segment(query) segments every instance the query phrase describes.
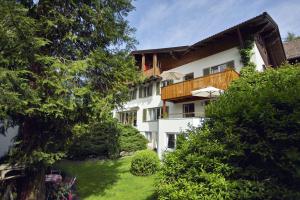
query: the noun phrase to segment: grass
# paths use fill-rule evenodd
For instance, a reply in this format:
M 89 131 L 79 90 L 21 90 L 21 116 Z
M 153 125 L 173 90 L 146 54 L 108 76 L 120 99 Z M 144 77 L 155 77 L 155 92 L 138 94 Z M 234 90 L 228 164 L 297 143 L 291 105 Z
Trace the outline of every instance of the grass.
M 146 177 L 140 177 L 132 175 L 129 170 L 132 157 L 126 157 L 121 159 L 112 161 L 113 160 L 101 161 L 64 161 L 58 164 L 59 167 L 72 176 L 76 176 L 77 180 L 76 188 L 77 188 L 80 199 L 89 200 L 118 200 L 116 199 L 125 200 L 154 200 L 154 183 L 155 175 L 150 176 Z

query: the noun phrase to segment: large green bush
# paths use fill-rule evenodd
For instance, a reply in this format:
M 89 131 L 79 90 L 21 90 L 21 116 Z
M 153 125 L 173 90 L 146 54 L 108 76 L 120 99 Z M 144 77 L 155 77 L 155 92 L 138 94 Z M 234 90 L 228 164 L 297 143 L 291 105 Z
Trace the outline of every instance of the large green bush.
M 148 142 L 146 138 L 135 128 L 129 125 L 120 125 L 120 138 L 119 136 L 120 151 L 130 152 L 134 152 L 139 150 L 143 150 L 147 148 L 147 144 Z
M 93 123 L 81 130 L 79 135 L 73 139 L 72 143 L 70 146 L 68 153 L 68 157 L 72 159 L 85 159 L 91 157 L 99 157 L 114 158 L 118 157 L 120 149 L 120 145 L 119 144 L 118 139 L 120 135 L 120 130 L 118 124 L 115 120 L 111 120 L 106 122 L 100 123 Z
M 132 160 L 131 164 L 131 168 L 130 170 L 132 174 L 139 176 L 147 176 L 156 173 L 159 168 L 160 163 L 159 159 L 157 155 L 154 151 L 150 150 L 144 150 L 140 151 L 137 151 Z
M 147 140 L 144 136 L 140 134 L 138 130 L 131 126 L 127 125 L 123 125 L 119 123 L 114 119 L 110 119 L 105 122 L 99 123 L 92 123 L 85 127 L 80 130 L 78 136 L 74 137 L 69 149 L 68 157 L 72 159 L 83 159 L 91 157 L 96 157 L 115 158 L 119 157 L 121 151 L 129 152 L 133 152 L 147 148 Z
M 186 138 L 180 137 L 176 151 L 165 156 L 158 188 L 159 199 L 229 199 L 250 200 L 254 199 L 269 200 L 293 200 L 300 199 L 300 70 L 300 66 L 287 66 L 275 70 L 271 69 L 261 73 L 248 71 L 239 79 L 232 84 L 227 92 L 207 107 L 206 114 L 209 119 L 203 128 L 189 131 Z

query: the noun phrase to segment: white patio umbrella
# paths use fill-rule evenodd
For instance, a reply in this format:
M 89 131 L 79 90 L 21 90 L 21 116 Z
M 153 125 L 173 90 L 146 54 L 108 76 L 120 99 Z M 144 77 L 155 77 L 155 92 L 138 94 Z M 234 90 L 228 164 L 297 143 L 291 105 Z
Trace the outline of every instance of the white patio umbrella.
M 216 88 L 211 86 L 197 90 L 192 91 L 192 95 L 194 96 L 203 97 L 210 97 L 208 98 L 216 97 L 223 93 L 224 91 L 221 89 Z
M 178 80 L 184 77 L 185 75 L 181 73 L 177 72 L 169 71 L 164 71 L 161 75 L 160 73 L 160 78 L 161 76 L 163 80 Z

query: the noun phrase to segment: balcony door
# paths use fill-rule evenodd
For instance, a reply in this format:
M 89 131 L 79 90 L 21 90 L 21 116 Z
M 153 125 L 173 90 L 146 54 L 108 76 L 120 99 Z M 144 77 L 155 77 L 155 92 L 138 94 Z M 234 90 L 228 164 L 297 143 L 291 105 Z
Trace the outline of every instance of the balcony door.
M 193 117 L 195 116 L 195 108 L 194 103 L 191 103 L 187 104 L 183 104 L 183 116 L 184 118 Z

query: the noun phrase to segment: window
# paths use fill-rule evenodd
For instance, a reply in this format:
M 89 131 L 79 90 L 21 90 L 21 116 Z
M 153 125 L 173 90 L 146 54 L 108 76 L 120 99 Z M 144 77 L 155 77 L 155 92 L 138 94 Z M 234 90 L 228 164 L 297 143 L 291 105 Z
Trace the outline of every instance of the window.
M 195 116 L 195 108 L 194 103 L 191 103 L 187 104 L 183 104 L 183 116 L 184 118 L 193 117 Z
M 210 73 L 210 68 L 207 68 L 203 69 L 203 76 L 209 75 Z
M 129 100 L 135 100 L 137 97 L 137 89 L 136 88 L 132 90 L 130 90 L 129 95 Z
M 194 79 L 194 73 L 188 73 L 190 74 L 186 74 L 184 77 L 184 79 L 185 81 Z
M 139 89 L 139 98 L 142 98 L 152 96 L 152 84 L 148 84 L 150 85 L 141 86 Z
M 149 121 L 156 121 L 161 118 L 163 118 L 163 108 L 161 107 L 154 107 L 156 108 L 152 108 L 144 109 L 143 112 L 143 120 L 144 122 Z M 166 111 L 168 114 L 168 107 L 166 107 Z
M 219 73 L 217 72 L 222 72 L 229 68 L 234 68 L 234 61 L 229 61 L 231 62 L 224 63 L 216 66 L 210 67 L 203 69 L 203 76 L 205 76 L 210 74 Z
M 172 133 L 168 133 L 167 136 L 167 148 L 170 149 L 175 149 L 176 145 L 176 134 Z
M 162 86 L 165 87 L 174 83 L 174 80 L 166 80 L 162 82 Z
M 147 132 L 149 131 L 145 132 L 145 136 L 148 141 L 151 142 L 152 142 L 152 132 Z
M 212 74 L 220 72 L 219 71 L 219 66 L 213 66 L 215 67 L 211 67 L 210 73 Z
M 160 95 L 160 82 L 156 82 L 156 95 Z
M 119 122 L 123 123 L 124 124 L 128 124 L 133 126 L 137 126 L 137 111 L 128 111 L 124 112 L 120 112 L 119 115 Z

